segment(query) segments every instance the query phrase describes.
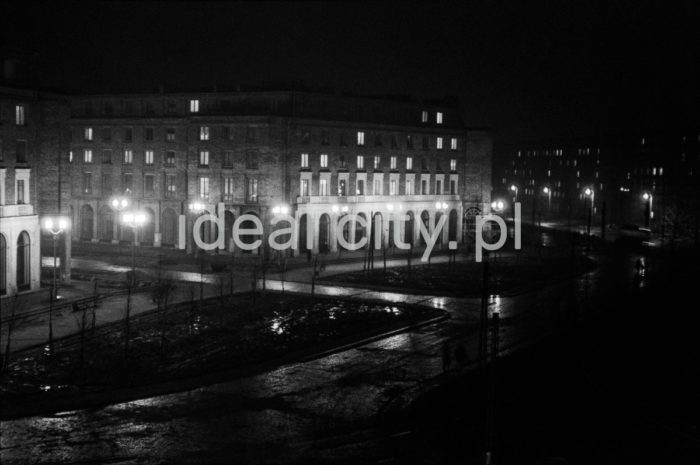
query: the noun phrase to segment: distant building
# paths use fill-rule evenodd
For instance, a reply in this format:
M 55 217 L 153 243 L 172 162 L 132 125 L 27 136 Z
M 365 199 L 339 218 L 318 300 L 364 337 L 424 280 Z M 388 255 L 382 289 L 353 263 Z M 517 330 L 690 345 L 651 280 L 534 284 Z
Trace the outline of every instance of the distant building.
M 700 132 L 687 134 L 657 135 L 577 140 L 557 140 L 521 144 L 498 163 L 494 173 L 494 196 L 512 199 L 516 192 L 528 219 L 532 218 L 533 211 L 537 221 L 541 218 L 578 222 L 585 218 L 591 198 L 596 222 L 600 221 L 605 209 L 606 224 L 633 223 L 642 226 L 647 225 L 660 232 L 687 234 L 695 234 L 697 217 L 700 210 L 700 180 L 697 173 L 700 168 Z M 590 188 L 591 196 L 584 194 Z

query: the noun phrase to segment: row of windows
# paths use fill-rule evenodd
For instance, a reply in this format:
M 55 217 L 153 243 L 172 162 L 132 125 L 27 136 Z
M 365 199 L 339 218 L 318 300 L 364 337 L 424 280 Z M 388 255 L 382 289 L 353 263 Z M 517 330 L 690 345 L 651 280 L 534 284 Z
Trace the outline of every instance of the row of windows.
M 25 104 L 14 104 L 14 122 L 16 126 L 27 126 L 27 108 Z M 4 112 L 0 112 L 0 118 L 4 118 Z
M 249 151 L 246 155 L 246 169 L 258 169 L 258 155 Z M 210 150 L 199 150 L 199 167 L 208 167 L 210 163 Z M 145 150 L 143 153 L 143 165 L 151 166 L 155 164 L 155 150 Z M 234 151 L 226 151 L 223 154 L 223 168 L 233 168 L 234 162 Z M 165 151 L 163 162 L 165 166 L 175 166 L 176 162 L 176 151 Z M 123 164 L 129 165 L 134 163 L 134 151 L 131 149 L 124 149 L 121 158 Z M 101 162 L 105 164 L 111 164 L 113 161 L 113 151 L 110 149 L 103 149 L 101 156 Z M 83 162 L 87 164 L 92 164 L 94 160 L 92 149 L 83 149 Z M 69 162 L 73 163 L 73 151 L 69 152 Z
M 301 153 L 300 168 L 309 168 L 309 153 Z M 321 168 L 328 168 L 328 154 L 319 154 L 319 164 Z M 359 170 L 365 169 L 365 156 L 359 155 L 356 158 L 356 168 Z M 377 170 L 382 168 L 382 156 L 373 156 L 373 168 Z M 396 170 L 397 168 L 398 156 L 390 156 L 389 159 L 390 163 L 389 169 Z M 405 169 L 408 171 L 413 170 L 413 157 L 405 157 Z M 450 159 L 450 171 L 457 171 L 457 159 Z M 426 159 L 422 157 L 421 162 L 421 170 L 428 170 L 428 163 Z M 345 166 L 345 160 L 343 155 L 340 159 L 341 166 Z M 436 160 L 437 168 L 441 170 L 439 160 Z
M 15 163 L 27 163 L 27 141 L 18 139 L 19 140 L 15 140 Z M 5 161 L 4 148 L 3 139 L 0 139 L 0 162 Z
M 344 179 L 338 179 L 336 185 L 335 194 L 331 194 L 329 179 L 321 178 L 318 182 L 318 196 L 325 196 L 335 195 L 340 196 L 355 195 L 359 196 L 368 195 L 374 195 L 376 196 L 385 195 L 384 184 L 383 180 L 377 179 L 371 184 L 372 192 L 366 189 L 364 178 L 356 180 L 354 193 L 349 193 L 348 188 L 348 181 Z M 414 180 L 410 179 L 406 179 L 404 183 L 404 190 L 403 195 L 430 195 L 430 184 L 428 180 L 422 179 L 418 185 L 414 187 Z M 449 180 L 449 185 L 443 187 L 443 181 L 439 179 L 435 181 L 433 195 L 441 195 L 446 194 L 457 195 L 457 180 Z M 306 197 L 311 195 L 309 179 L 301 179 L 299 196 Z M 398 180 L 394 179 L 390 179 L 388 185 L 389 190 L 387 194 L 391 196 L 402 194 L 398 191 L 400 186 Z M 447 187 L 447 191 L 443 190 Z

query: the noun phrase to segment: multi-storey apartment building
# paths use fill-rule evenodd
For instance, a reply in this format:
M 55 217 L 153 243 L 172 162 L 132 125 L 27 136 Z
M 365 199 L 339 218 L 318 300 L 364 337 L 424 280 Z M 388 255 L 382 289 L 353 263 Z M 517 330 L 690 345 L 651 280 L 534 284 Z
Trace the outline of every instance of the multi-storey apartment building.
M 305 244 L 306 225 L 313 225 L 313 252 L 335 251 L 338 247 L 335 228 L 343 214 L 356 213 L 368 218 L 402 212 L 410 218 L 401 232 L 403 239 L 419 245 L 418 220 L 432 228 L 443 214 L 450 219 L 441 240 L 462 242 L 464 212 L 468 209 L 480 211 L 490 196 L 491 137 L 488 130 L 467 130 L 456 107 L 301 92 L 233 92 L 219 93 L 79 96 L 70 99 L 70 147 L 62 162 L 63 184 L 71 185 L 70 193 L 62 193 L 72 212 L 76 238 L 94 241 L 130 240 L 130 230 L 121 227 L 110 200 L 116 196 L 130 197 L 132 206 L 145 212 L 149 221 L 139 230 L 138 243 L 159 246 L 178 245 L 178 216 L 187 216 L 187 245 L 191 247 L 191 227 L 195 216 L 189 207 L 196 202 L 225 218 L 226 249 L 233 250 L 230 232 L 236 218 L 244 214 L 256 215 L 266 227 L 277 213 L 289 211 L 300 223 L 301 244 Z M 382 221 L 383 240 L 388 246 L 393 238 L 393 223 Z M 354 240 L 356 232 L 347 228 L 344 237 Z
M 698 170 L 700 163 L 700 134 L 689 131 L 683 134 L 598 138 L 571 141 L 558 140 L 524 144 L 519 148 L 511 151 L 506 159 L 502 161 L 494 175 L 494 191 L 497 196 L 511 199 L 517 196 L 525 211 L 543 217 L 578 220 L 584 218 L 590 205 L 599 221 L 604 213 L 606 223 L 632 223 L 649 226 L 658 231 L 675 229 L 683 233 L 695 233 L 700 203 Z M 591 195 L 585 195 L 588 188 Z

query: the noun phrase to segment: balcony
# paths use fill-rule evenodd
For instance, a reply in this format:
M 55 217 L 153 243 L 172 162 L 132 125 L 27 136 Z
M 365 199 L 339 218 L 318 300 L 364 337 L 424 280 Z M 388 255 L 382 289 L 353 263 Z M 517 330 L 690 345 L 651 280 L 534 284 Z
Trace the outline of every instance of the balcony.
M 349 196 L 297 196 L 297 204 L 322 204 L 365 203 L 408 202 L 431 202 L 442 201 L 446 202 L 455 201 L 460 201 L 459 195 L 444 194 L 442 195 L 379 195 Z
M 34 210 L 32 204 L 18 204 L 14 205 L 6 205 L 0 206 L 0 217 L 8 217 L 25 216 L 29 216 L 34 215 Z

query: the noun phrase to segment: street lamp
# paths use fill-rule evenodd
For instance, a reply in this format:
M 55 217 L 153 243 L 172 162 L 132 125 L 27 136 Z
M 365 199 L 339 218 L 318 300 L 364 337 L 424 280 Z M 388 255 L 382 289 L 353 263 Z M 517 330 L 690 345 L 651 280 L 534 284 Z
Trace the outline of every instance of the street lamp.
M 590 246 L 590 237 L 591 221 L 594 198 L 595 192 L 590 188 L 586 188 L 584 191 L 584 207 L 587 200 L 589 200 L 587 216 L 587 235 Z
M 68 219 L 61 217 L 54 218 L 49 217 L 44 220 L 44 228 L 52 235 L 53 245 L 53 257 L 54 261 L 53 266 L 53 273 L 49 312 L 49 337 L 50 347 L 53 343 L 53 325 L 52 321 L 53 307 L 53 303 L 57 296 L 57 281 L 56 277 L 57 259 L 57 240 L 61 233 L 65 231 L 68 225 Z
M 491 203 L 491 207 L 494 211 L 499 212 L 503 211 L 505 208 L 505 203 L 501 200 L 496 200 Z
M 650 224 L 650 220 L 653 219 L 653 194 L 646 192 L 642 196 L 646 202 L 645 213 L 645 227 L 649 228 Z
M 131 285 L 133 286 L 135 282 L 135 253 L 137 232 L 138 228 L 147 222 L 147 215 L 141 211 L 130 211 L 122 214 L 122 221 L 124 225 L 132 228 L 132 270 Z
M 546 186 L 543 189 L 543 193 L 548 196 L 548 211 L 551 217 L 551 207 L 552 193 L 552 189 Z

